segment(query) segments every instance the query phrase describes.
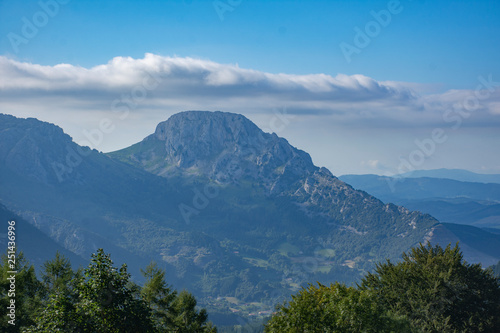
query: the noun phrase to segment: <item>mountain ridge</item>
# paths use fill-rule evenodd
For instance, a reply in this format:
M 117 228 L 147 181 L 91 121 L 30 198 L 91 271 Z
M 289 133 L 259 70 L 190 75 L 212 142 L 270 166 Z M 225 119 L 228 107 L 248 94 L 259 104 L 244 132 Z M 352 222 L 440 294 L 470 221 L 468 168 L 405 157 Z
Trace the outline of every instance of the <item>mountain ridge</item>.
M 186 111 L 176 114 L 157 125 L 155 132 L 136 145 L 107 154 L 123 161 L 142 168 L 149 172 L 162 176 L 177 175 L 202 175 L 220 184 L 236 183 L 243 178 L 252 178 L 268 188 L 272 193 L 279 190 L 280 177 L 287 177 L 302 176 L 306 172 L 320 169 L 313 165 L 310 155 L 292 146 L 284 139 L 274 134 L 265 133 L 249 120 L 241 115 L 232 113 L 199 111 Z
M 243 116 L 219 112 L 183 112 L 158 125 L 155 132 L 136 144 L 116 152 L 105 154 L 79 146 L 57 129 L 45 129 L 48 125 L 16 118 L 0 124 L 0 136 L 9 138 L 0 142 L 0 189 L 0 202 L 29 221 L 36 217 L 38 228 L 61 245 L 85 257 L 98 245 L 111 248 L 117 261 L 129 263 L 131 273 L 135 276 L 148 260 L 155 260 L 166 270 L 168 281 L 180 288 L 187 288 L 200 298 L 201 305 L 220 309 L 219 296 L 234 297 L 242 301 L 262 303 L 261 308 L 272 309 L 277 299 L 272 295 L 288 295 L 310 281 L 328 282 L 335 280 L 353 283 L 377 262 L 387 258 L 398 260 L 401 253 L 426 240 L 439 222 L 431 216 L 382 201 L 341 181 L 328 170 L 313 165 L 309 155 L 276 135 L 265 133 Z M 29 169 L 20 169 L 12 162 L 32 159 L 34 153 L 40 162 Z M 191 213 L 187 222 L 180 207 L 187 207 Z M 15 159 L 7 153 L 24 144 L 29 148 L 16 149 Z M 71 152 L 87 154 L 78 161 Z M 17 127 L 18 135 L 9 135 Z
M 460 169 L 453 169 L 439 168 L 441 169 L 420 170 L 416 170 L 398 175 L 398 177 L 407 178 L 420 178 L 424 177 L 435 178 L 449 179 L 466 182 L 493 183 L 500 183 L 500 174 L 485 174 L 473 172 L 468 170 Z
M 365 203 L 369 202 L 373 206 L 380 206 L 381 202 L 377 199 L 357 191 L 334 176 L 328 169 L 314 166 L 310 155 L 290 145 L 287 141 L 272 134 L 265 133 L 244 116 L 231 113 L 200 111 L 186 111 L 174 115 L 158 125 L 154 134 L 145 138 L 140 144 L 146 150 L 138 153 L 135 145 L 108 155 L 142 168 L 147 171 L 168 178 L 170 174 L 162 169 L 165 164 L 170 168 L 173 164 L 181 172 L 191 174 L 193 165 L 202 172 L 198 174 L 218 183 L 233 183 L 245 178 L 255 180 L 273 195 L 287 195 L 295 199 L 304 210 L 313 205 L 318 205 L 325 211 L 332 202 L 337 203 L 335 198 L 340 195 L 345 198 L 358 195 Z M 210 131 L 215 131 L 218 138 L 215 145 L 208 141 Z M 184 152 L 189 152 L 189 156 L 196 155 L 196 159 L 188 158 L 184 160 Z M 338 220 L 339 216 L 330 216 L 330 222 Z M 397 210 L 401 214 L 409 214 L 408 210 Z M 349 205 L 345 205 L 338 210 L 347 210 Z M 148 144 L 156 139 L 152 149 Z M 167 161 L 158 167 L 158 161 Z M 178 140 L 183 136 L 189 140 Z M 255 166 L 247 169 L 246 165 Z M 327 198 L 334 199 L 330 203 Z M 393 211 L 385 208 L 388 213 Z

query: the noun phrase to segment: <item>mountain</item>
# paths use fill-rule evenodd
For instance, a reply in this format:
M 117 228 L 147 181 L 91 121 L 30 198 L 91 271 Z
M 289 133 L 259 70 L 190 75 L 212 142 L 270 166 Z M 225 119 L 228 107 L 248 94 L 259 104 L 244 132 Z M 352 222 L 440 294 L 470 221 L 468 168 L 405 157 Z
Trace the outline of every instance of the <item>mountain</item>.
M 484 268 L 499 262 L 500 258 L 500 234 L 491 233 L 483 229 L 472 226 L 447 223 L 443 223 L 435 226 L 429 234 L 428 240 L 432 243 L 443 244 L 455 244 L 459 242 L 461 250 L 466 261 L 474 263 L 480 262 Z
M 225 205 L 234 201 L 234 196 L 240 200 L 255 191 L 262 197 L 280 202 L 296 212 L 285 221 L 281 217 L 266 224 L 266 228 L 281 224 L 284 229 L 280 233 L 291 239 L 298 238 L 292 227 L 311 236 L 321 237 L 321 243 L 335 252 L 346 252 L 337 244 L 344 243 L 351 237 L 356 238 L 352 247 L 366 235 L 372 241 L 362 245 L 372 257 L 392 252 L 379 240 L 392 237 L 397 244 L 404 237 L 419 234 L 414 241 L 421 239 L 428 227 L 438 222 L 433 218 L 382 202 L 363 192 L 357 191 L 334 176 L 327 169 L 314 166 L 308 154 L 293 147 L 284 139 L 262 131 L 242 115 L 219 112 L 190 111 L 177 114 L 157 126 L 156 131 L 141 142 L 108 155 L 167 179 L 188 179 L 197 178 L 206 183 L 213 183 L 225 190 L 229 190 L 232 196 L 223 200 Z M 218 216 L 213 217 L 206 215 L 200 228 L 209 230 L 217 222 Z M 301 218 L 292 224 L 296 217 Z M 239 235 L 226 235 L 234 238 Z M 365 258 L 370 262 L 370 255 Z M 261 219 L 267 219 L 264 214 Z
M 451 179 L 465 182 L 488 183 L 495 183 L 500 184 L 500 174 L 481 174 L 472 172 L 467 170 L 457 169 L 450 169 L 440 168 L 442 169 L 422 170 L 415 170 L 404 174 L 398 175 L 398 177 L 409 178 L 424 178 L 422 177 L 432 178 Z
M 500 232 L 500 184 L 488 183 L 477 183 L 427 177 L 421 178 L 396 178 L 373 175 L 346 175 L 339 178 L 358 189 L 366 191 L 386 202 L 393 202 L 411 209 L 428 213 L 437 218 L 441 222 L 473 225 L 479 227 L 496 229 Z
M 373 175 L 346 175 L 339 178 L 359 189 L 363 189 L 385 201 L 389 201 L 421 199 L 437 198 L 452 199 L 458 198 L 480 200 L 494 202 L 500 202 L 500 184 L 486 183 L 477 183 L 458 181 L 450 179 L 428 178 L 430 177 L 416 178 L 397 178 Z
M 274 308 L 274 304 L 307 282 L 357 281 L 362 273 L 373 268 L 375 263 L 387 258 L 398 260 L 402 252 L 419 243 L 432 238 L 440 224 L 433 217 L 382 201 L 341 181 L 326 169 L 314 166 L 309 155 L 274 134 L 265 133 L 245 117 L 233 113 L 190 111 L 177 114 L 158 125 L 155 132 L 137 144 L 119 151 L 107 154 L 79 146 L 57 126 L 34 119 L 22 119 L 0 114 L 0 202 L 60 246 L 85 259 L 100 246 L 110 253 L 117 264 L 126 262 L 135 279 L 140 282 L 139 270 L 155 259 L 167 273 L 167 280 L 176 287 L 189 289 L 220 323 L 234 323 L 254 312 L 262 317 Z M 33 246 L 40 248 L 39 257 L 50 259 L 54 255 L 38 243 L 38 236 L 33 235 Z
M 0 235 L 0 248 L 7 249 L 9 240 L 8 233 L 9 221 L 13 221 L 15 244 L 17 248 L 22 250 L 25 257 L 26 258 L 39 269 L 46 260 L 52 259 L 58 251 L 71 260 L 72 265 L 75 269 L 80 266 L 84 266 L 88 263 L 77 255 L 62 246 L 25 220 L 9 210 L 4 206 L 0 204 L 0 217 L 2 232 Z M 43 253 L 40 249 L 44 249 Z
M 500 260 L 497 264 L 490 267 L 492 270 L 495 276 L 498 276 L 496 277 L 500 278 Z
M 108 155 L 160 176 L 170 178 L 178 176 L 186 177 L 199 176 L 205 177 L 219 184 L 239 184 L 244 178 L 264 187 L 268 193 L 281 193 L 288 190 L 290 184 L 318 171 L 308 154 L 289 145 L 287 141 L 274 134 L 265 133 L 243 116 L 232 113 L 191 111 L 174 115 L 168 120 L 159 124 L 154 134 L 150 135 L 141 142 L 123 150 Z
M 145 262 L 144 251 L 137 249 L 135 245 L 143 247 L 147 244 L 136 244 L 135 240 L 139 231 L 134 225 L 139 218 L 148 217 L 152 214 L 168 215 L 168 211 L 177 211 L 169 205 L 169 198 L 177 196 L 171 186 L 157 177 L 114 160 L 94 150 L 78 146 L 59 127 L 33 119 L 22 119 L 0 114 L 0 202 L 12 211 L 31 223 L 62 246 L 85 260 L 99 247 L 105 247 L 119 261 L 129 263 L 135 270 L 136 276 L 140 276 L 138 266 Z M 42 247 L 40 255 L 50 260 L 55 254 Z M 165 230 L 152 227 L 155 233 L 160 234 Z M 150 204 L 155 206 L 154 214 L 149 208 Z M 146 198 L 143 193 L 151 194 Z
M 429 239 L 432 242 L 443 244 L 460 242 L 463 251 L 466 259 L 471 262 L 480 262 L 486 266 L 495 263 L 500 258 L 500 185 L 491 183 L 476 183 L 436 178 L 394 178 L 372 175 L 348 175 L 339 177 L 358 189 L 364 190 L 386 201 L 393 202 L 411 209 L 429 213 L 443 223 L 434 227 Z

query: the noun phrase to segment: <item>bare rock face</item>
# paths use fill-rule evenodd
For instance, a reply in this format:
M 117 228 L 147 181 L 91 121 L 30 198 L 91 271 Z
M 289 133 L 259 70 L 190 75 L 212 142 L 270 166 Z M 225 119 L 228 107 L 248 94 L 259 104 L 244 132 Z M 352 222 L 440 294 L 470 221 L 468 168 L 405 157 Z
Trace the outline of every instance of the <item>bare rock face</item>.
M 230 113 L 199 111 L 186 111 L 174 115 L 157 126 L 155 133 L 148 137 L 137 147 L 133 146 L 117 153 L 125 156 L 153 173 L 167 177 L 176 174 L 204 176 L 219 183 L 236 183 L 241 180 L 247 178 L 265 185 L 272 191 L 276 191 L 284 180 L 293 182 L 319 169 L 313 165 L 311 158 L 307 153 L 293 147 L 284 139 L 274 134 L 265 133 L 249 120 L 242 115 Z

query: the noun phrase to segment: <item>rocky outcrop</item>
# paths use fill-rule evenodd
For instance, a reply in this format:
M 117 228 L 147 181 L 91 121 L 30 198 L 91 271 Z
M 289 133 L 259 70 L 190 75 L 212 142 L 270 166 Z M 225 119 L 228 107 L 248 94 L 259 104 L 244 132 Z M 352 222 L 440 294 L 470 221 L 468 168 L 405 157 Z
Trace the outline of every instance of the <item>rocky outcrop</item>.
M 250 179 L 263 185 L 272 192 L 283 191 L 283 185 L 292 183 L 319 169 L 313 165 L 311 158 L 307 153 L 292 146 L 284 139 L 274 134 L 265 133 L 244 116 L 232 113 L 197 111 L 186 111 L 174 115 L 157 126 L 155 133 L 149 136 L 140 143 L 124 150 L 112 154 L 142 167 L 155 174 L 167 177 L 180 174 L 187 176 L 191 175 L 204 176 L 221 184 L 236 183 L 243 179 Z

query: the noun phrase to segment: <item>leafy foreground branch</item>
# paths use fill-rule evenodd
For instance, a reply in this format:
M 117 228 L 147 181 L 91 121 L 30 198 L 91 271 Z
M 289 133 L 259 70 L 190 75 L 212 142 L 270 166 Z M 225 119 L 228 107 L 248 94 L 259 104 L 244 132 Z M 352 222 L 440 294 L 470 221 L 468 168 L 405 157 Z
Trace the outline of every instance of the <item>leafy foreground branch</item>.
M 470 265 L 465 262 L 458 246 L 445 248 L 420 245 L 403 254 L 403 261 L 396 264 L 388 262 L 377 265 L 374 273 L 369 273 L 356 288 L 336 283 L 327 287 L 320 284 L 316 286 L 312 285 L 293 296 L 291 301 L 278 307 L 277 312 L 266 325 L 266 332 L 493 332 L 500 332 L 500 280 L 492 274 L 491 269 L 483 270 L 480 265 Z
M 178 293 L 165 283 L 165 272 L 152 263 L 142 272 L 147 281 L 142 288 L 132 282 L 125 263 L 120 269 L 114 267 L 109 255 L 100 249 L 92 257 L 90 264 L 86 269 L 73 272 L 69 260 L 57 254 L 54 260 L 45 263 L 42 274 L 42 282 L 37 279 L 33 266 L 28 264 L 21 252 L 16 259 L 16 312 L 15 325 L 9 324 L 7 320 L 9 283 L 7 279 L 9 270 L 7 256 L 3 257 L 0 272 L 1 279 L 0 314 L 3 319 L 0 324 L 0 332 L 97 332 L 101 333 L 146 332 L 216 332 L 216 328 L 207 322 L 207 314 L 205 310 L 196 311 L 196 299 L 189 293 L 185 291 Z

